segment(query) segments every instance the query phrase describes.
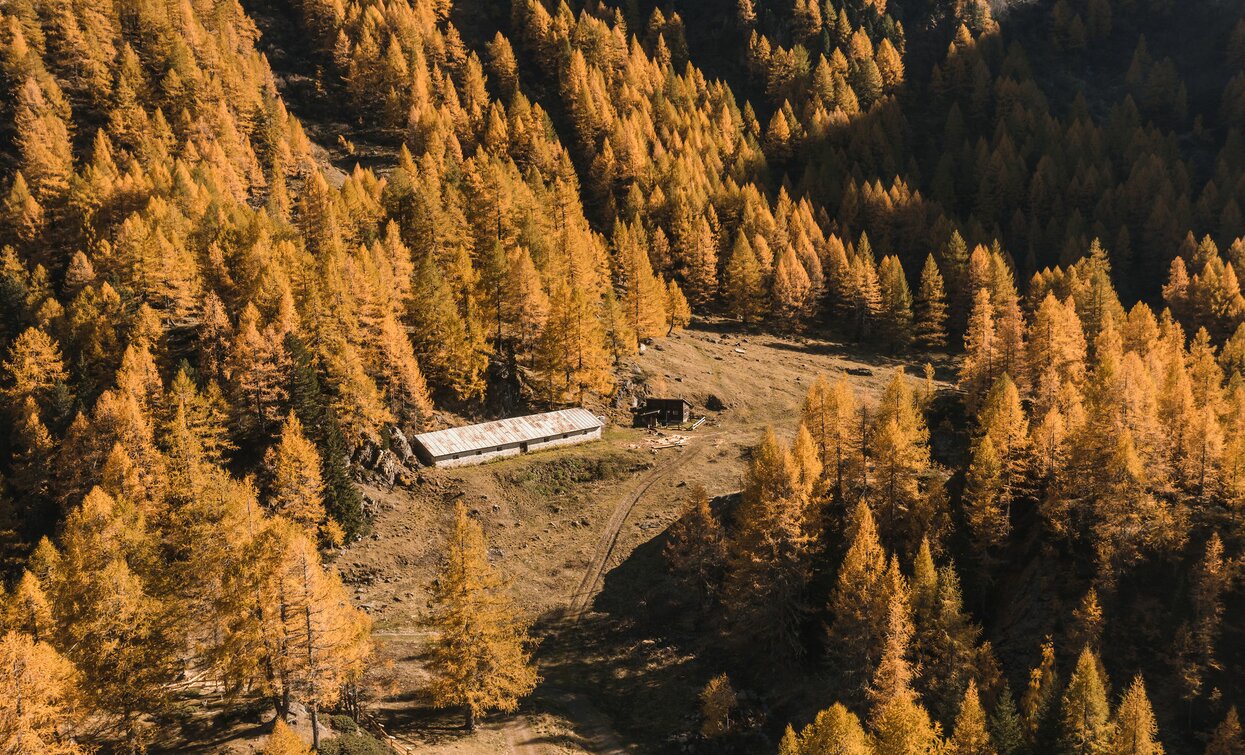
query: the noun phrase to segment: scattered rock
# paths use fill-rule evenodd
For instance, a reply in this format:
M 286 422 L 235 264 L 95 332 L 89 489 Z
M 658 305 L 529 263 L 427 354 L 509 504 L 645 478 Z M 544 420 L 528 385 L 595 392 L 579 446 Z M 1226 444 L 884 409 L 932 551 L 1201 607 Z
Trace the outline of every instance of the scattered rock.
M 874 374 L 872 369 L 863 367 L 850 367 L 845 370 L 846 374 L 857 376 L 871 376 Z

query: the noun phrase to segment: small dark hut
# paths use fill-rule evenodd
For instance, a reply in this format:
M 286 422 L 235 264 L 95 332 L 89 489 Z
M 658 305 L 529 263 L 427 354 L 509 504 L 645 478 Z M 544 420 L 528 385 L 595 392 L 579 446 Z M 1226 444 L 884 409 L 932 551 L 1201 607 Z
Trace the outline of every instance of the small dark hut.
M 652 427 L 658 425 L 677 425 L 689 422 L 691 418 L 692 405 L 683 398 L 666 398 L 650 397 L 645 399 L 643 403 L 633 409 L 634 417 L 634 425 L 638 427 Z

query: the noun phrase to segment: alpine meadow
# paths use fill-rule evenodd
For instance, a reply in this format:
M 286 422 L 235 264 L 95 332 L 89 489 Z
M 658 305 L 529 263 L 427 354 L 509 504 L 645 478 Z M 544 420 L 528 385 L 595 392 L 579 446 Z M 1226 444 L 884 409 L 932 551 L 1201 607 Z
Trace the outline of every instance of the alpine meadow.
M 1245 755 L 1245 174 L 1245 0 L 3 0 L 0 4 L 0 755 L 625 755 Z

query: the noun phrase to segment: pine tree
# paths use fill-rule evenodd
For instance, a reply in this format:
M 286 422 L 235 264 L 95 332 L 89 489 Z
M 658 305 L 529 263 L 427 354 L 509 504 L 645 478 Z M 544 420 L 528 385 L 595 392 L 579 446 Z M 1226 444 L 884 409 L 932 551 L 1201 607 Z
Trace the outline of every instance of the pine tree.
M 1106 691 L 1099 673 L 1100 662 L 1087 647 L 1082 651 L 1061 701 L 1059 745 L 1063 752 L 1087 755 L 1093 753 L 1106 752 L 1111 740 L 1111 729 Z
M 932 254 L 926 258 L 913 304 L 914 325 L 913 340 L 920 347 L 928 349 L 936 349 L 945 348 L 947 341 L 946 325 L 947 321 L 947 307 L 943 279 Z
M 479 715 L 491 710 L 514 711 L 520 699 L 533 690 L 539 680 L 531 658 L 532 642 L 525 622 L 506 593 L 506 586 L 488 561 L 482 527 L 470 518 L 461 500 L 456 506 L 453 527 L 447 545 L 447 560 L 432 588 L 433 613 L 429 623 L 437 632 L 431 651 L 433 697 L 438 706 L 461 706 L 465 711 L 467 729 L 473 730 Z
M 319 375 L 313 355 L 300 338 L 292 334 L 287 334 L 284 346 L 290 366 L 290 384 L 288 390 L 291 408 L 305 428 L 309 428 L 322 460 L 322 476 L 324 496 L 324 509 L 328 516 L 342 528 L 345 543 L 352 541 L 362 532 L 366 524 L 362 508 L 362 496 L 351 477 L 346 440 L 337 419 L 321 389 Z
M 1115 716 L 1115 725 L 1111 740 L 1111 752 L 1115 755 L 1162 755 L 1164 750 L 1158 739 L 1158 726 L 1146 692 L 1144 683 L 1141 676 L 1137 675 L 1121 700 Z
M 1009 683 L 1004 680 L 1004 686 L 998 696 L 993 713 L 989 721 L 991 740 L 998 755 L 1016 755 L 1023 752 L 1026 744 L 1024 724 L 1016 707 Z

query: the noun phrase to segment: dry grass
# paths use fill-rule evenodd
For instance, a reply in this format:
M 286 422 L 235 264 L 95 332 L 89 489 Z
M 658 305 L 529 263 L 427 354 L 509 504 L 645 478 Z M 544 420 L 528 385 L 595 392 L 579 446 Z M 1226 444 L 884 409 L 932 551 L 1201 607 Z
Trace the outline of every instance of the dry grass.
M 708 419 L 683 447 L 652 450 L 644 431 L 625 427 L 626 411 L 609 410 L 614 423 L 601 442 L 508 459 L 476 467 L 423 471 L 411 489 L 366 490 L 380 505 L 373 536 L 344 550 L 337 563 L 376 622 L 378 651 L 397 671 L 398 694 L 379 705 L 382 719 L 417 752 L 571 752 L 609 740 L 639 745 L 642 750 L 662 749 L 666 735 L 688 725 L 693 693 L 704 681 L 695 659 L 636 628 L 653 582 L 661 579 L 657 539 L 677 516 L 690 485 L 703 485 L 712 495 L 738 490 L 747 450 L 770 424 L 782 434 L 791 434 L 807 385 L 821 372 L 833 378 L 852 369 L 851 379 L 867 397 L 879 393 L 899 362 L 886 358 L 852 357 L 852 350 L 829 342 L 720 332 L 712 324 L 660 341 L 634 360 L 630 389 L 687 398 Z M 503 720 L 490 721 L 470 738 L 457 729 L 457 718 L 422 709 L 421 621 L 426 611 L 426 587 L 435 570 L 454 502 L 462 498 L 484 524 L 493 559 L 510 577 L 515 597 L 538 622 L 544 641 L 540 656 L 546 682 L 525 705 L 521 727 Z M 600 579 L 590 588 L 607 592 L 583 622 L 570 625 L 563 615 L 601 548 L 612 540 L 606 524 L 646 471 L 674 456 L 681 457 L 638 498 L 621 523 Z M 719 413 L 703 409 L 710 394 L 727 403 Z M 909 362 L 909 374 L 920 375 L 922 365 Z M 612 718 L 617 732 L 603 732 Z

